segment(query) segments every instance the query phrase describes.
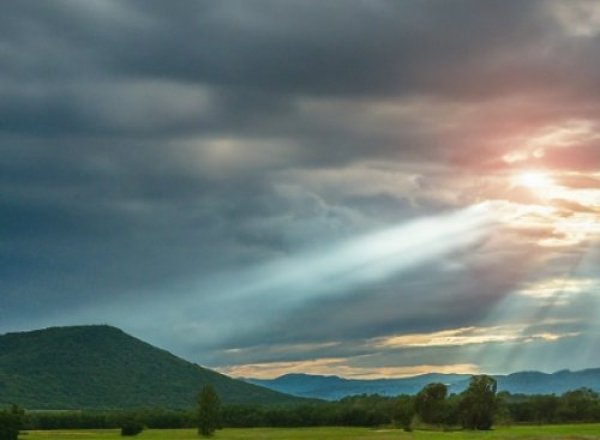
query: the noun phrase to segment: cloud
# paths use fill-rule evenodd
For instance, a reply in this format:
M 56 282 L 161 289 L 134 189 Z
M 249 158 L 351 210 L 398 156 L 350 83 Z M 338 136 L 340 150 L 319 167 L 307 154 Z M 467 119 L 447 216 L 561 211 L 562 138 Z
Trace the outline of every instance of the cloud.
M 373 340 L 372 342 L 375 346 L 385 348 L 418 347 L 455 346 L 461 346 L 471 344 L 486 344 L 498 342 L 529 342 L 539 339 L 552 341 L 567 336 L 577 336 L 577 333 L 571 333 L 562 335 L 547 332 L 536 334 L 523 334 L 528 326 L 520 325 L 503 325 L 505 326 L 485 327 L 473 327 L 445 330 L 428 334 L 410 334 L 395 336 L 390 336 Z
M 299 362 L 281 362 L 265 364 L 251 364 L 220 368 L 219 371 L 233 377 L 266 379 L 275 378 L 287 374 L 297 373 L 340 376 L 348 378 L 361 379 L 374 379 L 394 377 L 406 377 L 429 373 L 433 371 L 440 373 L 467 374 L 478 374 L 477 366 L 470 364 L 444 365 L 423 365 L 403 367 L 385 367 L 377 368 L 351 367 L 347 365 L 347 359 L 341 358 L 333 358 L 331 359 L 321 359 Z
M 569 296 L 575 295 L 595 290 L 598 286 L 598 280 L 590 279 L 561 278 L 557 279 L 544 280 L 540 282 L 532 284 L 518 292 L 519 294 L 539 299 L 557 299 L 562 302 L 567 301 Z
M 563 338 L 571 341 L 579 336 L 579 332 L 560 329 L 562 322 L 552 322 L 546 325 L 532 326 L 525 324 L 516 324 L 487 327 L 472 327 L 456 329 L 449 329 L 428 333 L 395 335 L 359 341 L 345 342 L 346 348 L 354 347 L 354 352 L 344 351 L 341 343 L 330 343 L 315 347 L 292 345 L 271 346 L 270 350 L 288 354 L 287 360 L 279 360 L 273 352 L 269 353 L 270 362 L 243 362 L 243 348 L 234 352 L 242 356 L 235 364 L 219 367 L 219 371 L 239 377 L 271 378 L 290 373 L 304 373 L 326 375 L 338 375 L 351 378 L 363 378 L 400 377 L 430 372 L 474 374 L 480 371 L 478 366 L 486 363 L 485 359 L 494 358 L 493 351 L 498 350 L 505 355 L 523 344 L 534 346 L 544 345 L 549 346 L 559 343 Z M 308 359 L 302 357 L 292 358 L 298 348 L 302 353 L 306 350 L 318 349 L 315 353 L 330 353 L 331 357 L 319 357 Z M 465 363 L 452 363 L 462 358 Z M 356 350 L 356 346 L 361 346 L 361 351 Z M 551 327 L 558 331 L 550 331 Z
M 518 1 L 398 2 L 246 1 L 162 2 L 56 0 L 51 3 L 18 1 L 4 7 L 0 22 L 0 222 L 0 331 L 56 324 L 110 322 L 186 357 L 216 366 L 325 359 L 348 359 L 366 353 L 362 341 L 404 335 L 435 335 L 450 329 L 505 328 L 510 318 L 482 325 L 510 302 L 538 302 L 543 283 L 570 278 L 574 261 L 585 261 L 598 242 L 598 120 L 597 9 L 593 2 Z M 370 360 L 390 367 L 339 362 L 335 367 L 356 374 L 403 374 L 408 363 L 423 370 L 434 364 L 440 346 L 428 353 L 383 354 Z M 540 169 L 554 182 L 553 195 L 513 185 L 515 174 Z M 485 201 L 493 221 L 484 227 L 448 213 L 465 212 Z M 478 358 L 466 363 L 447 346 L 448 365 L 489 367 Z M 560 313 L 573 314 L 586 294 L 570 296 Z M 239 289 L 270 284 L 232 303 Z M 593 263 L 585 275 L 570 281 L 598 278 Z M 549 347 L 539 340 L 525 345 L 533 352 Z M 453 337 L 479 338 L 466 331 Z M 394 246 L 401 241 L 414 243 L 408 248 Z M 548 365 L 561 363 L 549 355 Z

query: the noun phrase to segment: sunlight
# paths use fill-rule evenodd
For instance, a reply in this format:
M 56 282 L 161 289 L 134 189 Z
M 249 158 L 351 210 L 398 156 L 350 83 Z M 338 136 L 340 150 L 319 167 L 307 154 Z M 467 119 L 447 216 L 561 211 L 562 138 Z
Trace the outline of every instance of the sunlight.
M 306 302 L 328 296 L 351 295 L 361 287 L 393 277 L 422 265 L 444 260 L 483 240 L 497 221 L 493 207 L 483 203 L 453 212 L 411 220 L 391 227 L 345 241 L 328 245 L 250 268 L 235 274 L 225 273 L 210 281 L 202 280 L 194 289 L 190 289 L 186 307 L 187 311 L 211 308 L 210 299 L 226 297 L 231 303 L 228 314 L 247 313 L 249 303 L 262 303 L 261 310 L 268 310 L 274 314 L 280 314 Z M 219 337 L 226 330 L 220 329 Z M 240 311 L 232 311 L 239 306 Z
M 517 173 L 512 178 L 513 187 L 519 187 L 527 190 L 539 200 L 535 203 L 513 203 L 513 215 L 509 216 L 508 223 L 519 229 L 535 229 L 539 231 L 545 230 L 548 235 L 538 240 L 538 244 L 547 247 L 559 247 L 576 245 L 600 233 L 599 213 L 600 209 L 600 191 L 595 188 L 581 188 L 566 186 L 562 182 L 583 178 L 580 174 L 567 173 L 551 175 L 547 172 L 530 170 Z M 590 180 L 595 176 L 585 176 Z
M 536 190 L 542 190 L 547 191 L 555 188 L 555 184 L 551 178 L 546 174 L 542 172 L 536 171 L 527 171 L 520 174 L 516 176 L 516 185 Z
M 289 259 L 275 262 L 259 271 L 256 277 L 259 281 L 247 283 L 243 291 L 255 294 L 262 294 L 268 292 L 295 291 L 304 300 L 311 296 L 319 296 L 326 291 L 346 292 L 360 284 L 381 280 L 424 263 L 434 261 L 475 243 L 485 235 L 494 219 L 489 204 L 483 203 L 454 212 L 422 218 L 369 234 L 313 252 L 297 255 Z

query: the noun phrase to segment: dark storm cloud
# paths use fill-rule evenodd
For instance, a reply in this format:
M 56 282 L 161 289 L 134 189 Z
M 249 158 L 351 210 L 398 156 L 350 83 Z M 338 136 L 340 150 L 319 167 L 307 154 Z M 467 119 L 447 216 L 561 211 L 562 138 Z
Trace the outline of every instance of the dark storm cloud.
M 431 331 L 477 323 L 526 278 L 526 271 L 540 262 L 528 260 L 526 243 L 513 254 L 503 247 L 492 256 L 479 248 L 468 249 L 486 261 L 478 265 L 464 253 L 379 284 L 348 291 L 346 296 L 319 298 L 271 309 L 258 296 L 248 308 L 255 316 L 236 309 L 240 331 L 204 332 L 205 328 L 235 327 L 224 312 L 229 306 L 217 278 L 236 279 L 247 268 L 428 215 L 462 207 L 478 201 L 478 191 L 463 183 L 478 167 L 503 168 L 502 155 L 512 150 L 522 134 L 563 124 L 568 118 L 595 121 L 600 111 L 591 92 L 598 87 L 598 29 L 590 22 L 581 30 L 560 2 L 544 1 L 337 1 L 120 1 L 29 1 L 5 3 L 0 19 L 0 331 L 94 320 L 113 322 L 189 357 L 218 359 L 218 349 L 273 343 L 315 343 L 332 340 L 350 346 L 351 341 L 410 331 Z M 572 149 L 548 149 L 544 160 L 559 167 L 598 168 L 596 138 L 585 138 Z M 494 266 L 504 253 L 523 261 L 519 267 Z M 191 295 L 205 315 L 193 318 L 185 308 Z M 152 313 L 132 320 L 127 309 L 137 306 Z M 169 331 L 151 327 L 162 314 L 167 315 Z M 463 264 L 461 271 L 448 269 L 447 263 Z M 178 321 L 189 317 L 190 328 Z M 564 209 L 577 210 L 572 201 Z
M 486 148 L 472 131 L 438 132 L 433 125 L 416 131 L 411 121 L 389 121 L 386 126 L 346 114 L 346 101 L 319 112 L 317 119 L 300 103 L 309 96 L 371 99 L 399 96 L 426 96 L 459 102 L 525 92 L 572 89 L 590 81 L 564 81 L 565 74 L 572 78 L 587 73 L 593 79 L 593 63 L 587 62 L 589 69 L 573 69 L 584 60 L 591 60 L 595 46 L 588 42 L 570 50 L 549 10 L 552 2 L 488 2 L 485 9 L 472 2 L 328 2 L 323 5 L 312 2 L 183 2 L 174 7 L 152 2 L 62 2 L 47 4 L 39 2 L 15 3 L 7 7 L 4 15 L 5 79 L 0 86 L 3 94 L 0 122 L 3 129 L 27 134 L 166 137 L 222 135 L 263 138 L 294 137 L 302 163 L 323 164 L 379 156 L 397 155 L 415 160 L 440 157 L 449 162 L 472 160 L 473 152 Z M 556 64 L 562 57 L 575 58 Z
M 460 75 L 502 49 L 514 48 L 517 42 L 534 35 L 544 36 L 551 29 L 538 13 L 539 2 L 488 2 L 484 9 L 472 0 L 449 4 L 437 1 L 413 2 L 355 2 L 276 1 L 180 2 L 176 5 L 165 5 L 160 2 L 88 2 L 62 1 L 49 4 L 34 1 L 14 3 L 4 8 L 3 33 L 6 43 L 8 72 L 18 77 L 25 72 L 30 76 L 63 77 L 66 71 L 68 76 L 101 76 L 105 75 L 165 78 L 230 86 L 303 93 L 411 93 L 419 88 L 436 86 L 455 91 Z

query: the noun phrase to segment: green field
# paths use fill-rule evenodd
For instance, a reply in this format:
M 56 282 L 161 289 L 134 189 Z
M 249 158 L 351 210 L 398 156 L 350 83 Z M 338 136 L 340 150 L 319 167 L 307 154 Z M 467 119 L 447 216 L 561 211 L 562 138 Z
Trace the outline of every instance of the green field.
M 546 439 L 551 440 L 567 439 L 571 440 L 580 439 L 600 439 L 600 424 L 580 424 L 571 425 L 503 427 L 487 432 L 448 432 L 418 431 L 411 433 L 405 433 L 400 430 L 392 429 L 344 428 L 329 427 L 325 428 L 306 428 L 286 429 L 266 428 L 244 429 L 227 429 L 217 432 L 213 439 L 218 440 L 239 440 L 243 439 L 254 440 L 285 440 L 308 439 L 341 440 L 347 439 L 366 440 L 393 440 L 412 439 L 435 440 L 441 439 L 456 440 L 467 439 L 471 440 L 482 439 Z M 22 434 L 20 438 L 24 440 L 96 440 L 123 439 L 117 430 L 67 430 L 63 431 L 32 431 Z M 148 430 L 133 438 L 142 439 L 173 440 L 200 439 L 194 430 Z

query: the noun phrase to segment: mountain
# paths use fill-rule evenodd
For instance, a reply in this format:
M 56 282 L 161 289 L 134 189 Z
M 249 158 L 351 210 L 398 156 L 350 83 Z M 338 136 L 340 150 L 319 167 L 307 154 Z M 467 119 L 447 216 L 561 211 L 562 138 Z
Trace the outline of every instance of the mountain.
M 273 379 L 245 379 L 247 382 L 297 396 L 335 400 L 351 395 L 366 394 L 376 394 L 388 396 L 393 396 L 401 394 L 415 394 L 429 383 L 440 382 L 448 385 L 450 393 L 458 393 L 463 391 L 468 385 L 471 376 L 466 374 L 439 374 L 434 373 L 405 378 L 365 380 L 353 379 L 346 379 L 335 376 L 325 376 L 301 374 L 289 374 Z M 600 392 L 600 368 L 573 372 L 568 370 L 560 371 L 552 374 L 537 372 L 520 372 L 507 375 L 495 375 L 499 391 L 507 391 L 514 394 L 561 394 L 568 391 L 584 387 Z
M 452 374 L 441 374 L 431 373 L 412 377 L 395 379 L 377 379 L 371 380 L 347 379 L 336 376 L 325 376 L 302 374 L 289 374 L 273 379 L 245 379 L 247 382 L 289 394 L 305 397 L 319 398 L 329 400 L 336 400 L 350 395 L 367 394 L 376 394 L 388 396 L 393 396 L 401 394 L 415 394 L 427 384 L 435 382 L 441 382 L 451 386 L 468 382 L 470 375 Z
M 0 335 L 0 405 L 14 402 L 29 409 L 97 409 L 153 407 L 168 408 L 190 408 L 194 406 L 197 393 L 204 384 L 212 384 L 224 403 L 283 404 L 302 400 L 297 398 L 228 377 L 184 360 L 133 337 L 116 328 L 103 325 L 89 326 L 59 327 L 33 331 Z
M 508 391 L 512 393 L 533 394 L 561 394 L 568 391 L 584 387 L 600 392 L 600 368 L 577 371 L 562 370 L 551 374 L 536 372 L 521 372 L 512 374 L 505 376 L 496 376 L 499 390 Z

